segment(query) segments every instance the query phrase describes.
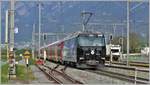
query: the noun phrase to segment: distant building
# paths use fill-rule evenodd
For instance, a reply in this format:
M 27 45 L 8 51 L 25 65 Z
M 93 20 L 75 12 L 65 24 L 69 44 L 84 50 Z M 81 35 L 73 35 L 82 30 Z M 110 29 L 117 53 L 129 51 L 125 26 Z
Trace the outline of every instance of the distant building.
M 145 48 L 141 50 L 141 54 L 144 55 L 148 56 L 150 51 L 150 48 L 149 47 L 145 47 Z

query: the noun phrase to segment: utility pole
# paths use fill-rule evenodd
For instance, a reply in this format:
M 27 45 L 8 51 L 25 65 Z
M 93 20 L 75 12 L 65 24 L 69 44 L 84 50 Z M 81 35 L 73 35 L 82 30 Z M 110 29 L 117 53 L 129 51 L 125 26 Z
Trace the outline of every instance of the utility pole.
M 16 77 L 16 66 L 15 62 L 16 64 L 15 59 L 14 45 L 14 5 L 15 1 L 13 0 L 11 0 L 10 3 L 10 8 L 9 13 L 10 19 L 9 18 L 9 23 L 8 27 L 10 24 L 10 33 L 9 40 L 10 38 L 9 43 L 10 43 L 9 48 L 9 53 L 10 51 L 9 56 L 9 79 L 12 77 Z
M 115 23 L 113 26 L 113 37 L 115 37 L 116 33 L 115 35 L 116 25 Z
M 5 19 L 5 45 L 6 49 L 7 53 L 6 51 L 7 55 L 7 60 L 9 57 L 9 53 L 8 40 L 8 10 L 6 10 Z
M 60 20 L 59 19 L 60 23 L 61 23 L 62 19 L 61 16 L 62 18 L 62 11 L 63 13 L 62 8 L 62 1 L 61 1 L 57 4 L 59 4 L 59 14 L 60 12 L 59 16 Z M 59 40 L 60 38 L 60 36 L 58 35 L 56 35 L 56 40 Z M 59 24 L 60 26 L 60 30 L 62 28 L 62 24 Z
M 10 51 L 13 51 L 14 47 L 14 0 L 11 0 L 10 9 Z
M 0 60 L 1 58 L 1 32 L 2 34 L 1 30 L 2 26 L 1 28 L 2 24 L 1 26 L 1 0 L 0 3 Z M 1 81 L 0 80 L 0 82 L 1 82 Z
M 129 16 L 130 18 L 129 10 L 130 12 L 129 5 L 129 0 L 127 2 L 127 67 L 128 65 L 129 61 L 128 63 L 129 51 L 129 26 L 130 28 L 129 23 Z
M 43 34 L 44 46 L 46 46 L 47 35 Z M 45 64 L 46 62 L 47 52 L 45 47 L 44 52 L 44 57 L 43 55 L 44 59 Z
M 149 50 L 150 48 L 150 15 L 149 17 Z M 150 49 L 149 51 L 149 84 L 150 82 Z M 149 1 L 149 14 L 150 12 L 150 0 Z
M 32 35 L 32 56 L 33 60 L 34 58 L 35 54 L 34 56 L 35 46 L 35 24 L 33 24 L 33 28 Z
M 123 38 L 124 34 L 123 36 L 124 29 L 122 29 L 122 37 L 121 42 L 122 42 L 121 46 L 122 50 L 122 57 L 123 59 L 124 47 L 124 36 Z
M 39 40 L 38 53 L 38 54 L 39 59 L 41 55 L 40 54 L 40 50 L 41 38 L 41 5 L 40 0 L 38 4 L 39 10 Z

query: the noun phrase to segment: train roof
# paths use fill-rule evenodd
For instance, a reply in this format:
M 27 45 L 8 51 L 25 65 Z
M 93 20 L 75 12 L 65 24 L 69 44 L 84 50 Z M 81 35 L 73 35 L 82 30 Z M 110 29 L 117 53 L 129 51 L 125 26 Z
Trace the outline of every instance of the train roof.
M 54 42 L 45 46 L 43 46 L 39 49 L 42 49 L 49 46 L 54 45 L 63 41 L 74 38 L 81 34 L 85 35 L 83 34 L 87 35 L 88 34 L 95 34 L 104 35 L 100 32 L 83 32 L 79 31 L 79 32 L 70 33 L 67 37 L 64 38 Z

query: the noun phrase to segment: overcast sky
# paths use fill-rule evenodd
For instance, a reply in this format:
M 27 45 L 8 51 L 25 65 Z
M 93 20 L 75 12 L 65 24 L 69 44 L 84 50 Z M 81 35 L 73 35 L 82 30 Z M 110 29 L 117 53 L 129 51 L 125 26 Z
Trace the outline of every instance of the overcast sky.
M 63 32 L 61 31 L 69 32 L 73 32 L 78 31 L 82 29 L 81 22 L 81 18 L 80 13 L 83 11 L 89 11 L 93 13 L 95 13 L 94 14 L 90 20 L 90 23 L 107 24 L 105 25 L 88 25 L 88 29 L 92 29 L 103 32 L 104 33 L 113 33 L 113 26 L 108 24 L 117 23 L 122 23 L 126 24 L 126 16 L 127 12 L 126 7 L 127 6 L 125 1 L 116 1 L 110 2 L 112 1 L 107 2 L 101 1 L 54 1 L 43 1 L 42 4 L 42 16 L 41 20 L 42 26 L 42 32 Z M 15 35 L 15 42 L 30 41 L 31 41 L 32 28 L 33 24 L 36 24 L 36 32 L 38 32 L 38 9 L 37 2 L 33 1 L 17 1 L 15 4 L 15 27 L 19 28 L 19 33 Z M 137 6 L 139 6 L 130 12 L 130 30 L 131 32 L 135 32 L 144 37 L 148 36 L 148 2 L 131 2 L 130 5 L 130 9 L 132 9 Z M 5 21 L 5 11 L 10 8 L 9 7 L 9 2 L 7 1 L 2 1 L 2 37 L 4 37 Z M 116 35 L 119 35 L 123 28 L 124 34 L 125 36 L 126 32 L 126 25 L 122 26 L 116 26 Z M 4 42 L 4 38 L 2 38 L 2 43 Z

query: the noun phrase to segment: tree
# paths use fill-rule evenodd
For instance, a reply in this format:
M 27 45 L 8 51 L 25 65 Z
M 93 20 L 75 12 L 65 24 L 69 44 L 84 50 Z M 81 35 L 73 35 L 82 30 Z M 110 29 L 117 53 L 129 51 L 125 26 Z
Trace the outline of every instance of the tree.
M 142 47 L 143 43 L 141 41 L 141 36 L 136 33 L 132 32 L 130 34 L 130 40 L 129 38 L 130 42 L 129 40 L 130 45 L 129 43 L 130 47 L 130 52 L 132 53 L 136 53 L 140 52 L 140 50 Z M 125 37 L 117 36 L 119 37 L 114 37 L 112 41 L 112 45 L 113 44 L 119 45 L 117 44 L 121 45 L 121 41 L 120 43 L 119 39 L 123 38 L 123 52 L 126 52 L 127 46 L 127 41 L 126 37 Z

